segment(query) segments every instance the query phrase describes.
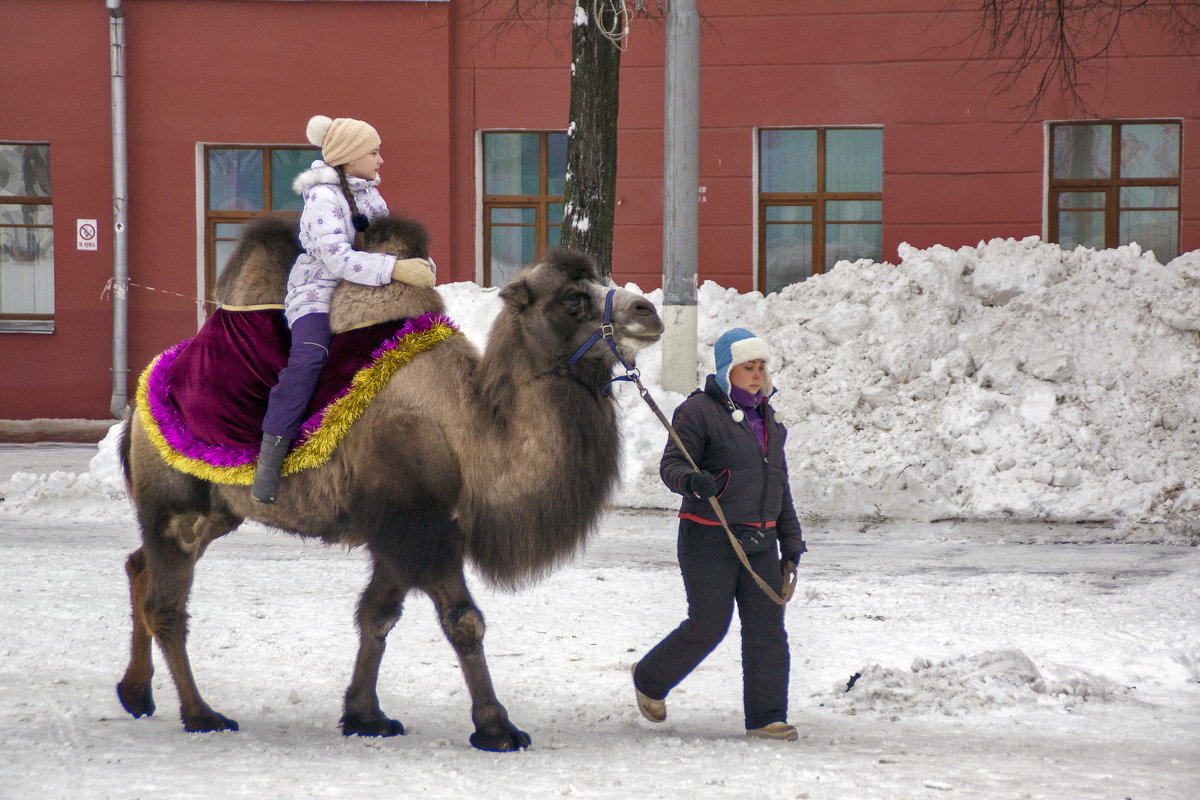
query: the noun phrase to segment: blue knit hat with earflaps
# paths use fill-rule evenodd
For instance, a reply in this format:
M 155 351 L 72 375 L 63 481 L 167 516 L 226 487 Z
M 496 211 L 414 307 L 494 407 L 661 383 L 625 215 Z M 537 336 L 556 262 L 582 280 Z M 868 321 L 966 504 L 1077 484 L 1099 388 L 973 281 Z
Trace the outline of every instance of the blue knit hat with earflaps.
M 730 393 L 729 372 L 733 366 L 761 358 L 765 363 L 769 358 L 769 349 L 767 343 L 746 329 L 734 328 L 721 335 L 714 343 L 715 369 L 715 380 L 727 397 Z M 773 392 L 773 386 L 768 372 L 764 377 L 762 394 L 765 398 Z

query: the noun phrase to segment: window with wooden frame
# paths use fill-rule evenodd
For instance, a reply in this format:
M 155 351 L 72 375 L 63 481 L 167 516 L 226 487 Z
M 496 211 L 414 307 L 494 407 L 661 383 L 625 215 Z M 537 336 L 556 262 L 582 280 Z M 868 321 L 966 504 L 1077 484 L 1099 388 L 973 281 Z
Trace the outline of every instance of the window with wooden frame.
M 1182 123 L 1178 121 L 1149 120 L 1050 123 L 1048 140 L 1049 186 L 1049 239 L 1070 250 L 1079 245 L 1097 249 L 1110 248 L 1135 242 L 1165 263 L 1178 255 L 1180 250 L 1180 191 Z
M 297 218 L 303 207 L 302 198 L 293 191 L 292 184 L 297 175 L 308 168 L 313 160 L 320 158 L 320 151 L 311 147 L 271 147 L 240 145 L 205 145 L 204 150 L 205 192 L 204 236 L 205 280 L 205 297 L 210 300 L 221 270 L 234 250 L 243 227 L 256 217 L 269 213 Z
M 522 267 L 542 257 L 558 244 L 563 213 L 563 196 L 566 167 L 566 134 L 561 132 L 515 132 L 497 131 L 482 133 L 483 187 L 483 286 L 502 286 Z
M 758 288 L 767 294 L 826 271 L 840 260 L 880 259 L 882 255 L 882 129 L 876 127 L 759 129 L 758 136 Z
M 50 166 L 50 145 L 43 142 L 0 142 L 0 331 L 46 333 L 54 331 L 54 281 L 53 213 Z

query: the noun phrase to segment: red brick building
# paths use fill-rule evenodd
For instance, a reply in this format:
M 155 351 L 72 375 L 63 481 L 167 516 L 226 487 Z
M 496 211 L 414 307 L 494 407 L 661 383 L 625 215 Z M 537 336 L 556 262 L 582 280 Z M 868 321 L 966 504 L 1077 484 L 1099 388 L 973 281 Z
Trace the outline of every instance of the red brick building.
M 1035 74 L 999 95 L 992 74 L 1006 64 L 973 58 L 980 3 L 937 0 L 702 0 L 699 278 L 738 288 L 771 291 L 846 258 L 894 259 L 898 244 L 963 246 L 991 238 L 1039 235 L 1066 245 L 1111 246 L 1136 240 L 1165 261 L 1200 241 L 1200 84 L 1198 56 L 1143 17 L 1127 20 L 1110 59 L 1085 76 L 1086 114 L 1053 95 L 1029 117 Z M 296 0 L 108 0 L 123 13 L 123 82 L 127 152 L 128 380 L 154 355 L 196 331 L 218 270 L 242 222 L 258 213 L 297 210 L 290 179 L 311 157 L 303 127 L 312 114 L 367 118 L 384 138 L 383 193 L 392 207 L 427 223 L 441 279 L 494 283 L 553 243 L 560 206 L 570 73 L 570 3 L 565 0 L 551 17 L 506 24 L 500 16 L 511 3 Z M 0 418 L 107 417 L 113 390 L 113 307 L 105 286 L 114 273 L 114 145 L 110 10 L 102 0 L 0 0 Z M 614 277 L 649 289 L 661 286 L 664 21 L 634 17 L 622 61 Z

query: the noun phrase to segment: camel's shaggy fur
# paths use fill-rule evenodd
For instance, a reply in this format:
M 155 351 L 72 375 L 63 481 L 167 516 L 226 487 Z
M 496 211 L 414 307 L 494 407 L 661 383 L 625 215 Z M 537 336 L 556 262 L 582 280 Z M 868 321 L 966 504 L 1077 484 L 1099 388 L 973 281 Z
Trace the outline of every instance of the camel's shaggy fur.
M 592 259 L 566 250 L 524 270 L 500 292 L 504 303 L 482 356 L 463 336 L 454 336 L 411 360 L 380 393 L 352 427 L 328 464 L 284 478 L 276 506 L 253 504 L 247 487 L 211 484 L 176 471 L 164 463 L 133 413 L 122 441 L 122 457 L 144 544 L 127 559 L 134 619 L 131 661 L 117 689 L 122 703 L 134 717 L 153 713 L 151 640 L 157 640 L 179 692 L 183 724 L 188 731 L 236 730 L 238 724 L 208 707 L 191 676 L 185 644 L 186 605 L 195 563 L 210 543 L 249 518 L 301 535 L 370 550 L 374 573 L 358 604 L 360 646 L 341 724 L 345 734 L 396 735 L 404 729 L 377 706 L 376 683 L 386 635 L 399 617 L 403 598 L 413 588 L 428 593 L 460 661 L 473 702 L 474 746 L 505 751 L 526 746 L 530 738 L 511 724 L 493 692 L 483 653 L 483 620 L 465 585 L 462 562 L 469 557 L 483 575 L 500 585 L 515 587 L 539 576 L 576 551 L 593 526 L 617 475 L 617 424 L 607 385 L 615 360 L 605 343 L 596 344 L 573 366 L 565 361 L 598 328 L 608 288 L 599 283 Z M 297 245 L 286 223 L 262 222 L 250 229 L 221 277 L 217 298 L 227 306 L 281 302 L 287 266 Z M 341 327 L 444 310 L 438 292 L 394 283 L 375 289 L 342 285 L 335 294 L 332 315 Z M 626 360 L 662 334 L 662 324 L 650 303 L 631 293 L 616 289 L 613 316 L 616 340 Z M 425 255 L 427 244 L 420 224 L 400 219 L 373 222 L 368 247 L 400 256 Z

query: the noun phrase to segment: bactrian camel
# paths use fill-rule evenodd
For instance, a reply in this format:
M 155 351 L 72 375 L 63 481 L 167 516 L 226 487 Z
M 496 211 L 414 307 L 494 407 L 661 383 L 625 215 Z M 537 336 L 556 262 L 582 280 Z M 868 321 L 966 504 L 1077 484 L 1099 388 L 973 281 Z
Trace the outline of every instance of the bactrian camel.
M 609 288 L 600 281 L 590 256 L 561 250 L 522 271 L 499 292 L 503 302 L 482 354 L 462 335 L 455 335 L 416 356 L 391 379 L 352 426 L 326 465 L 284 476 L 276 505 L 253 503 L 247 486 L 208 482 L 171 468 L 156 449 L 137 413 L 131 414 L 120 446 L 123 464 L 143 543 L 127 560 L 133 615 L 131 659 L 117 688 L 120 702 L 135 718 L 154 713 L 152 640 L 157 642 L 178 691 L 183 727 L 190 732 L 237 730 L 237 723 L 206 704 L 192 675 L 187 649 L 187 606 L 195 565 L 208 546 L 249 518 L 301 536 L 368 550 L 373 571 L 357 607 L 359 647 L 340 722 L 344 735 L 391 736 L 404 733 L 403 725 L 382 712 L 375 692 L 386 636 L 400 617 L 403 600 L 411 590 L 425 591 L 459 660 L 472 703 L 472 746 L 504 752 L 529 746 L 530 737 L 513 725 L 494 693 L 483 650 L 484 622 L 463 577 L 465 559 L 493 584 L 518 589 L 575 553 L 594 527 L 618 474 L 618 426 L 608 386 L 617 359 L 602 339 L 571 364 L 567 361 L 600 326 Z M 233 306 L 282 302 L 284 277 L 298 246 L 288 224 L 269 220 L 248 230 L 218 283 L 218 301 Z M 370 320 L 408 318 L 445 309 L 437 291 L 393 283 L 377 289 L 344 284 L 335 295 L 331 318 L 336 332 Z M 634 292 L 615 290 L 611 313 L 615 342 L 626 361 L 660 336 L 664 326 L 652 305 Z M 425 230 L 410 220 L 391 218 L 372 223 L 367 248 L 400 256 L 425 255 Z

